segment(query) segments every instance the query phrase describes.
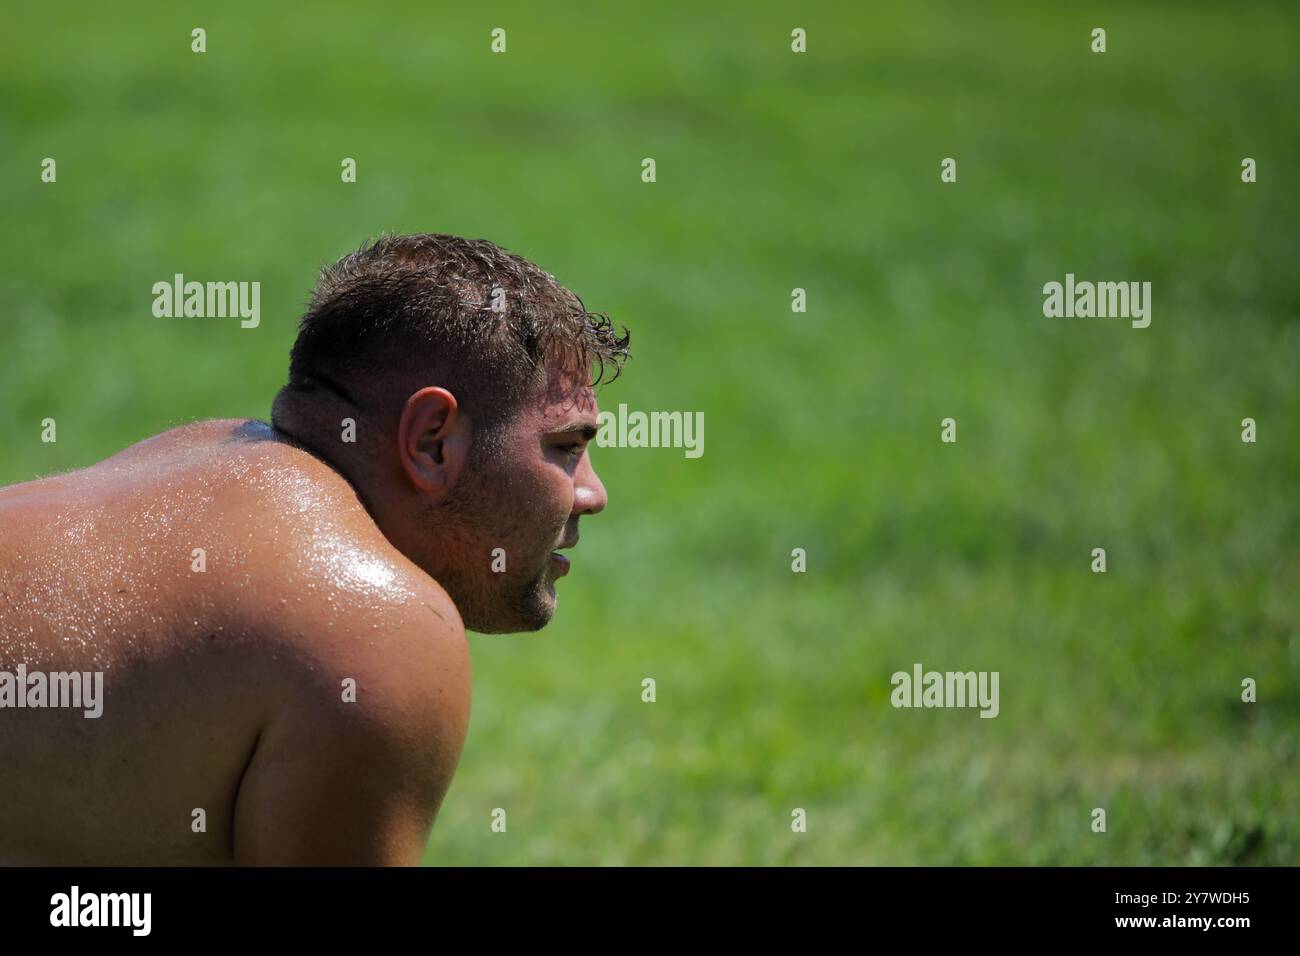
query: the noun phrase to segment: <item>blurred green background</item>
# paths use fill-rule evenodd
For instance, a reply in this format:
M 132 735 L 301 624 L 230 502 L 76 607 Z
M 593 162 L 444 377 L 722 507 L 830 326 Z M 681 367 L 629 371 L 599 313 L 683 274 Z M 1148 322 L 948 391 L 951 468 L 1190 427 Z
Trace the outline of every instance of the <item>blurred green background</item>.
M 202 417 L 266 417 L 316 268 L 381 231 L 440 231 L 491 239 L 534 260 L 633 331 L 633 359 L 602 405 L 706 413 L 704 457 L 663 449 L 595 449 L 611 508 L 587 522 L 555 623 L 538 635 L 472 637 L 476 693 L 468 742 L 425 855 L 429 864 L 1143 864 L 1300 862 L 1300 322 L 1300 169 L 1300 9 L 1292 4 L 944 4 L 611 5 L 231 4 L 14 5 L 0 37 L 0 484 L 86 465 L 164 428 Z M 1002 714 L 891 708 L 889 675 L 918 661 L 931 670 L 999 670 Z M 150 286 L 174 275 L 262 282 L 262 322 L 154 319 Z M 1153 324 L 1043 318 L 1041 286 L 1065 276 L 1153 283 Z M 1107 548 L 1108 574 L 1089 573 L 1092 548 Z M 957 419 L 958 444 L 940 444 L 939 421 Z M 957 159 L 958 183 L 940 184 L 940 159 Z M 1239 701 L 1241 678 L 1258 680 L 1258 704 Z M 507 29 L 507 54 L 489 52 L 491 28 Z M 58 420 L 58 444 L 39 442 L 44 417 Z M 790 52 L 791 28 L 807 29 L 808 53 Z M 356 158 L 358 182 L 340 183 L 341 158 Z M 45 156 L 57 159 L 58 184 L 39 182 Z M 1258 161 L 1258 184 L 1239 181 L 1245 156 Z M 1258 420 L 1258 444 L 1239 440 L 1245 416 Z M 807 289 L 807 314 L 791 313 L 792 288 Z M 1095 26 L 1108 30 L 1106 54 L 1089 52 Z M 1107 833 L 1091 832 L 1092 807 L 1107 809 Z M 207 29 L 207 53 L 190 52 L 194 26 Z M 793 547 L 807 549 L 807 573 L 791 573 Z M 792 808 L 807 810 L 807 833 L 791 833 Z M 506 834 L 489 829 L 494 807 L 508 810 Z M 657 160 L 657 183 L 640 181 L 642 158 Z M 656 678 L 657 703 L 641 702 L 642 678 Z

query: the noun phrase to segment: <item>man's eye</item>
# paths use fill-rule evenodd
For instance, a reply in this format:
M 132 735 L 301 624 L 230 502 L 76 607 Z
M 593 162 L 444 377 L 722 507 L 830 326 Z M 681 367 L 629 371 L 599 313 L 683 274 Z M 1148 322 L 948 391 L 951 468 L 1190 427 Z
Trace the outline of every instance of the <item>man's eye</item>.
M 575 442 L 560 446 L 565 452 L 576 457 L 580 456 L 585 445 L 585 442 Z

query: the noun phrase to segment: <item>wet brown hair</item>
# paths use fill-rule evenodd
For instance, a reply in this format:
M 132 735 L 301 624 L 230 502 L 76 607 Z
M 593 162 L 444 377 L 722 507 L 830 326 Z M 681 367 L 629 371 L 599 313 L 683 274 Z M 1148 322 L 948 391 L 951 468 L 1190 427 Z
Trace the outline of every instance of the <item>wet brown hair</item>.
M 469 239 L 446 234 L 384 235 L 321 270 L 291 352 L 288 391 L 301 394 L 324 388 L 356 407 L 372 412 L 395 427 L 403 401 L 422 386 L 438 385 L 451 391 L 472 419 L 489 428 L 508 418 L 520 403 L 545 383 L 549 368 L 589 373 L 592 386 L 617 377 L 628 354 L 629 332 L 618 333 L 607 314 L 588 312 L 580 298 L 533 263 L 485 239 Z

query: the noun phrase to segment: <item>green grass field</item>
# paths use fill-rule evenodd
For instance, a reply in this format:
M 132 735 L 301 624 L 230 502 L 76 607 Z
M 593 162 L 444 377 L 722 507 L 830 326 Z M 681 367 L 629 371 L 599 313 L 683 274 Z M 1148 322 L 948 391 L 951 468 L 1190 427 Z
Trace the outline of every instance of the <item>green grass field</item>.
M 692 461 L 673 449 L 597 449 L 611 507 L 585 525 L 556 621 L 539 635 L 472 636 L 476 692 L 469 741 L 425 855 L 430 864 L 1294 864 L 1300 861 L 1300 197 L 1300 8 L 1288 4 L 998 5 L 843 2 L 711 9 L 698 3 L 447 9 L 330 3 L 314 14 L 255 4 L 13 8 L 0 39 L 0 484 L 86 465 L 148 435 L 197 417 L 266 417 L 316 268 L 381 231 L 436 231 L 488 238 L 531 258 L 632 330 L 633 359 L 602 405 L 706 413 L 705 455 Z M 262 281 L 262 324 L 153 318 L 150 286 L 179 272 L 193 278 Z M 890 674 L 925 668 L 1001 672 L 1001 715 L 891 707 Z M 1152 323 L 1043 317 L 1041 287 L 1065 277 L 1152 282 Z M 489 53 L 491 28 L 507 29 L 507 53 Z M 942 418 L 958 420 L 957 444 L 939 442 Z M 1092 548 L 1107 549 L 1108 573 L 1090 573 Z M 808 53 L 789 51 L 794 26 L 808 30 Z M 940 183 L 942 158 L 958 160 L 958 182 Z M 358 182 L 340 183 L 341 158 L 357 160 Z M 1242 157 L 1258 161 L 1258 183 L 1241 183 Z M 1258 703 L 1240 702 L 1242 678 L 1258 681 Z M 1107 53 L 1088 50 L 1095 26 L 1107 28 Z M 39 441 L 44 417 L 58 421 L 58 443 Z M 42 158 L 57 159 L 57 183 L 40 182 Z M 808 312 L 791 313 L 792 288 L 807 289 Z M 193 27 L 207 29 L 207 53 L 190 52 Z M 807 573 L 791 573 L 792 548 L 807 549 Z M 1246 416 L 1258 421 L 1258 443 L 1239 440 Z M 641 182 L 642 158 L 657 160 L 657 183 Z M 807 833 L 791 832 L 792 808 L 807 810 Z M 1091 831 L 1092 808 L 1107 809 L 1107 833 Z M 644 677 L 657 680 L 657 702 L 641 702 Z M 508 811 L 507 833 L 489 828 L 496 807 Z

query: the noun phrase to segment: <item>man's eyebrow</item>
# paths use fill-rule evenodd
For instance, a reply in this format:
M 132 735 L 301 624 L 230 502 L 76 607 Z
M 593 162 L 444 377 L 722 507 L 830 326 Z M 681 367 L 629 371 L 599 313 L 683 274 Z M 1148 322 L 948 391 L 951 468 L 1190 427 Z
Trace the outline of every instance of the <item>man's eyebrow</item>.
M 598 434 L 598 428 L 587 420 L 574 420 L 549 432 L 551 436 L 563 435 L 573 433 L 580 433 L 583 440 L 590 441 Z

